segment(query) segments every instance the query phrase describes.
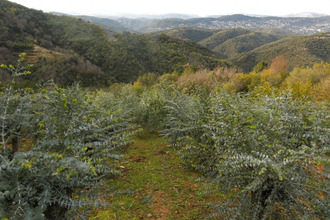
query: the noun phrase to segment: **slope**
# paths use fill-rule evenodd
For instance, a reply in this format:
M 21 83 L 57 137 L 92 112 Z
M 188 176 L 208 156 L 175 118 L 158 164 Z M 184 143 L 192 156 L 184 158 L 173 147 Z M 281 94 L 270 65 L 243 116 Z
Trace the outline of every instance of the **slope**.
M 70 84 L 74 81 L 81 81 L 83 85 L 87 86 L 96 81 L 101 82 L 100 78 L 104 78 L 104 72 L 98 67 L 70 49 L 70 43 L 83 38 L 104 38 L 104 32 L 99 26 L 88 24 L 80 19 L 70 17 L 47 14 L 40 11 L 29 9 L 18 4 L 4 0 L 0 2 L 0 63 L 9 64 L 15 64 L 17 57 L 17 53 L 25 52 L 28 54 L 27 61 L 35 64 L 32 70 L 35 74 L 24 77 L 25 83 L 32 85 L 39 81 L 44 80 L 55 79 L 55 81 L 64 85 Z M 5 81 L 9 79 L 8 75 L 0 69 L 0 80 Z
M 217 47 L 219 46 L 228 40 L 229 40 L 235 37 L 251 33 L 251 31 L 243 29 L 230 29 L 228 30 L 224 30 L 220 31 L 213 35 L 199 42 L 202 45 L 212 50 Z
M 213 51 L 220 55 L 221 57 L 225 58 L 229 58 L 242 53 L 250 51 L 265 44 L 275 41 L 280 39 L 281 37 L 274 35 L 265 33 L 257 32 L 250 32 L 252 33 L 245 34 L 229 39 L 223 43 L 213 49 Z
M 132 30 L 123 26 L 123 25 L 112 19 L 106 18 L 102 18 L 91 16 L 76 16 L 88 22 L 89 22 L 102 26 L 106 32 L 107 30 L 111 33 L 109 33 L 110 37 L 112 37 L 114 33 L 118 32 L 131 31 L 133 31 Z
M 160 34 L 144 35 L 132 34 L 128 32 L 112 34 L 112 41 L 105 34 L 112 30 L 104 30 L 101 26 L 72 17 L 49 14 L 27 8 L 20 5 L 4 0 L 0 2 L 0 63 L 9 64 L 14 64 L 18 53 L 21 52 L 32 53 L 34 57 L 38 57 L 36 46 L 55 52 L 60 52 L 66 59 L 44 57 L 40 59 L 35 59 L 34 72 L 38 72 L 36 81 L 50 78 L 61 79 L 56 82 L 60 83 L 66 81 L 66 76 L 71 79 L 66 82 L 83 81 L 85 86 L 106 86 L 114 82 L 134 82 L 139 75 L 149 72 L 160 74 L 176 71 L 182 72 L 185 65 L 189 64 L 200 67 L 213 68 L 219 65 L 232 65 L 228 62 L 221 60 L 216 54 L 193 42 L 166 36 Z M 83 69 L 79 73 L 74 69 L 66 70 L 82 62 L 91 67 Z M 5 81 L 9 77 L 2 72 L 0 76 L 0 80 Z M 55 77 L 61 73 L 62 77 Z M 32 81 L 28 77 L 26 81 Z M 66 60 L 63 64 L 62 60 Z
M 241 68 L 246 72 L 251 71 L 254 66 L 258 63 L 262 61 L 270 62 L 274 58 L 278 56 L 283 55 L 287 60 L 289 64 L 289 69 L 300 66 L 307 65 L 313 62 L 330 62 L 330 33 L 324 33 L 320 34 L 311 35 L 303 36 L 293 36 L 282 39 L 275 42 L 270 43 L 257 48 L 249 52 L 236 56 L 231 59 L 235 64 Z
M 220 30 L 213 30 L 197 28 L 185 27 L 181 27 L 168 30 L 162 31 L 162 33 L 164 33 L 170 36 L 180 38 L 187 39 L 192 41 L 197 42 L 201 41 L 211 36 L 219 31 Z

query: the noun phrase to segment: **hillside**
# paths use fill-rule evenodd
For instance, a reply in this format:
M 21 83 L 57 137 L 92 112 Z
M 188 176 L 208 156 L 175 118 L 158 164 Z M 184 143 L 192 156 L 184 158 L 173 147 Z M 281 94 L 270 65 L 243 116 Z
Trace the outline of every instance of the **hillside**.
M 108 31 L 109 36 L 112 37 L 113 37 L 114 33 L 118 32 L 131 31 L 130 29 L 125 27 L 121 24 L 114 20 L 106 18 L 102 18 L 91 16 L 76 16 L 74 17 L 78 17 L 88 22 L 90 22 L 102 26 L 107 33 Z
M 229 59 L 240 54 L 245 53 L 264 45 L 292 35 L 292 33 L 276 29 L 272 30 L 264 29 L 250 30 L 239 28 L 219 30 L 201 29 L 197 28 L 185 27 L 181 27 L 168 30 L 162 31 L 168 35 L 191 40 L 196 42 L 201 45 L 206 47 L 218 54 L 221 57 L 225 59 Z
M 250 30 L 239 28 L 228 29 L 220 30 L 215 30 L 205 29 L 186 27 L 180 27 L 164 31 L 162 32 L 168 35 L 180 38 L 187 39 L 194 41 L 212 50 L 222 57 L 230 58 L 235 55 L 242 53 L 247 52 L 265 44 L 275 41 L 293 34 L 288 32 L 276 29 L 272 30 L 263 29 L 255 30 Z
M 92 62 L 111 72 L 116 81 L 123 82 L 130 82 L 135 79 L 140 75 L 150 72 L 156 73 L 160 75 L 164 73 L 170 73 L 174 71 L 182 72 L 187 64 L 193 65 L 198 67 L 213 68 L 219 65 L 232 66 L 228 61 L 220 60 L 218 56 L 213 52 L 193 42 L 171 37 L 164 34 L 151 34 L 139 35 L 126 32 L 121 34 L 116 34 L 116 40 L 105 43 L 97 41 L 92 42 L 88 40 L 83 40 L 72 45 L 73 49 L 79 53 L 88 55 Z M 100 52 L 105 56 L 99 56 Z
M 270 63 L 272 59 L 283 54 L 289 63 L 289 68 L 291 69 L 302 66 L 308 65 L 312 62 L 329 62 L 329 33 L 323 33 L 312 35 L 301 35 L 295 36 L 288 32 L 279 30 L 268 30 L 266 29 L 250 30 L 238 28 L 233 29 L 217 30 L 212 31 L 207 29 L 196 29 L 188 27 L 183 27 L 165 31 L 163 32 L 169 35 L 193 40 L 217 53 L 221 58 L 230 60 L 231 61 L 245 72 L 251 71 L 256 64 L 262 61 Z
M 161 32 L 173 37 L 179 38 L 186 39 L 196 42 L 199 42 L 216 34 L 220 30 L 214 30 L 197 28 L 193 28 L 186 26 L 182 27 L 174 28 L 173 29 L 162 31 Z
M 241 35 L 230 39 L 226 41 L 220 45 L 214 48 L 213 51 L 220 55 L 221 57 L 225 58 L 229 58 L 239 54 L 247 52 L 259 47 L 263 45 L 280 39 L 281 37 L 274 35 L 265 33 L 257 32 L 252 32 L 250 33 Z
M 142 35 L 127 33 L 114 33 L 122 29 L 115 21 L 111 27 L 118 27 L 110 30 L 78 18 L 49 14 L 27 8 L 5 0 L 0 2 L 0 63 L 9 64 L 15 63 L 18 52 L 26 52 L 28 56 L 33 56 L 34 65 L 33 72 L 38 73 L 26 80 L 35 82 L 52 78 L 56 79 L 60 83 L 64 82 L 69 84 L 76 80 L 83 82 L 84 86 L 108 85 L 114 82 L 133 82 L 138 76 L 148 72 L 153 72 L 159 74 L 176 71 L 181 73 L 187 64 L 199 67 L 213 68 L 219 65 L 232 65 L 228 62 L 221 60 L 215 53 L 191 41 L 171 37 L 160 34 L 150 34 Z M 36 47 L 48 50 L 48 54 L 55 53 L 63 54 L 63 58 L 38 54 Z M 3 71 L 0 75 L 1 82 L 9 78 Z
M 199 42 L 202 45 L 212 50 L 217 47 L 219 46 L 228 40 L 232 39 L 232 38 L 246 34 L 251 33 L 251 31 L 243 29 L 230 29 L 228 30 L 222 30 L 207 38 Z
M 34 74 L 26 78 L 26 82 L 54 79 L 65 86 L 76 80 L 81 80 L 83 85 L 87 81 L 87 84 L 94 83 L 104 77 L 104 73 L 101 69 L 70 49 L 70 44 L 78 39 L 87 38 L 104 38 L 104 33 L 100 26 L 88 24 L 80 19 L 63 16 L 57 16 L 30 9 L 14 3 L 5 0 L 0 2 L 0 63 L 9 64 L 15 63 L 17 59 L 17 53 L 24 52 L 28 53 L 27 61 L 35 63 L 33 69 Z M 9 76 L 1 70 L 0 77 L 0 81 L 6 81 Z
M 237 55 L 231 59 L 233 62 L 245 71 L 248 72 L 252 70 L 253 66 L 262 61 L 270 62 L 274 58 L 282 54 L 287 60 L 289 64 L 289 69 L 300 66 L 307 65 L 313 62 L 330 62 L 330 33 L 324 33 L 320 34 L 305 36 L 293 36 L 282 39 L 272 43 L 266 44 L 251 51 L 243 54 Z

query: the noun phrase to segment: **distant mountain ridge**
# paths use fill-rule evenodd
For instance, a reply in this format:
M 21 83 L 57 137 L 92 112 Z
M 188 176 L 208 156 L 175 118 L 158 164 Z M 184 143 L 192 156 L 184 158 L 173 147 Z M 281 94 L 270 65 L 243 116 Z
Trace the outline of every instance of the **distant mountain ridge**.
M 170 13 L 164 14 L 136 14 L 126 13 L 128 14 L 123 13 L 123 14 L 110 15 L 106 14 L 93 14 L 83 15 L 75 14 L 71 16 L 89 16 L 101 18 L 112 19 L 116 20 L 121 18 L 138 19 L 144 18 L 151 19 L 160 19 L 175 18 L 182 19 L 203 18 L 219 18 L 225 16 L 232 16 L 229 14 L 216 14 L 204 16 L 200 16 L 193 14 Z M 319 17 L 330 16 L 330 14 L 324 14 L 313 12 L 301 12 L 299 13 L 293 13 L 281 16 L 261 14 L 253 14 L 243 13 L 242 15 L 248 16 L 251 17 L 283 17 L 281 18 L 290 17 Z M 49 12 L 56 15 L 65 15 L 69 16 L 69 14 L 67 14 L 59 12 Z M 231 14 L 234 15 L 236 14 Z
M 283 17 L 317 17 L 330 16 L 326 14 L 322 14 L 313 12 L 301 12 L 303 13 L 290 14 Z
M 234 15 L 230 15 L 217 17 L 190 18 L 188 19 L 176 18 L 165 18 L 161 19 L 141 18 L 132 19 L 130 18 L 116 18 L 112 19 L 104 18 L 102 22 L 93 21 L 102 26 L 108 22 L 111 23 L 116 22 L 121 25 L 122 28 L 127 29 L 133 32 L 143 33 L 147 33 L 167 30 L 183 26 L 187 26 L 195 28 L 212 29 L 228 29 L 232 28 L 255 29 L 278 29 L 292 32 L 296 34 L 312 34 L 326 32 L 330 32 L 330 16 L 314 17 L 261 17 L 249 16 L 241 14 Z M 88 20 L 82 16 L 83 19 Z M 88 19 L 91 19 L 90 15 Z

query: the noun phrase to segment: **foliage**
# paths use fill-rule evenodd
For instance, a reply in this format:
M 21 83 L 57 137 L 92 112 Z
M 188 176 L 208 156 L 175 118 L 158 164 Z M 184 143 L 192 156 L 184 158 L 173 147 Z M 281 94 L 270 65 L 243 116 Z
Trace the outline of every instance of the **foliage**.
M 139 76 L 134 84 L 135 87 L 148 87 L 146 88 L 153 86 L 151 85 L 155 85 L 158 81 L 158 76 L 156 74 L 152 73 L 148 73 L 146 74 L 145 74 L 141 76 Z
M 213 183 L 221 191 L 234 193 L 230 199 L 219 205 L 211 205 L 217 210 L 215 215 L 225 219 L 252 219 L 281 218 L 296 219 L 317 217 L 322 219 L 328 215 L 327 196 L 327 168 L 322 168 L 327 162 L 326 155 L 328 151 L 327 141 L 329 137 L 328 111 L 326 106 L 316 106 L 310 103 L 300 103 L 285 95 L 275 98 L 269 96 L 256 98 L 233 96 L 220 92 L 213 95 L 207 108 L 203 110 L 190 99 L 186 98 L 179 102 L 169 104 L 170 116 L 168 123 L 168 129 L 163 132 L 174 139 L 186 163 L 200 171 L 206 176 L 211 177 Z
M 167 103 L 166 108 L 168 112 L 167 121 L 165 121 L 166 125 L 166 129 L 162 129 L 161 133 L 167 137 L 169 142 L 175 146 L 181 156 L 186 167 L 201 171 L 205 168 L 210 166 L 208 155 L 210 156 L 212 149 L 206 149 L 205 141 L 208 142 L 204 135 L 205 131 L 203 125 L 207 119 L 210 106 L 210 101 L 207 93 L 199 93 L 197 89 L 194 94 L 189 95 L 185 95 L 178 93 L 178 95 Z M 196 139 L 191 139 L 190 137 L 194 137 Z
M 119 101 L 124 108 L 129 109 L 134 117 L 136 123 L 140 124 L 150 132 L 156 132 L 165 128 L 168 115 L 168 111 L 165 107 L 169 101 L 175 99 L 178 94 L 178 92 L 175 87 L 175 85 L 171 84 L 167 81 L 164 81 L 159 84 L 157 84 L 151 87 L 144 87 L 138 88 L 134 85 L 131 87 L 124 87 L 127 89 L 126 92 L 120 94 L 127 94 L 128 98 L 124 98 L 120 95 L 120 97 L 117 97 Z
M 210 137 L 214 142 L 217 150 L 219 175 L 215 178 L 215 182 L 219 184 L 220 189 L 225 191 L 236 190 L 235 195 L 231 200 L 221 205 L 218 214 L 223 214 L 223 208 L 229 205 L 234 205 L 233 209 L 228 212 L 232 215 L 243 218 L 247 214 L 253 219 L 267 218 L 268 215 L 277 218 L 284 214 L 286 218 L 297 219 L 316 216 L 322 218 L 327 216 L 326 193 L 326 170 L 318 170 L 315 165 L 324 165 L 328 151 L 327 141 L 329 138 L 327 118 L 327 111 L 326 107 L 321 108 L 305 103 L 294 102 L 290 97 L 262 98 L 249 105 L 249 100 L 240 99 L 234 103 L 227 103 L 226 99 L 218 96 L 212 112 L 210 121 L 207 126 Z M 237 198 L 240 199 L 237 204 Z
M 218 67 L 211 71 L 205 69 L 190 73 L 189 72 L 180 76 L 177 82 L 178 88 L 187 94 L 192 93 L 196 90 L 204 89 L 210 91 L 214 89 L 220 84 L 224 84 L 238 75 L 237 72 L 237 68 Z
M 329 90 L 329 63 L 317 63 L 307 67 L 302 67 L 296 68 L 290 72 L 286 72 L 287 62 L 282 56 L 274 59 L 273 62 L 269 68 L 262 67 L 263 70 L 259 72 L 254 71 L 247 74 L 241 73 L 235 68 L 216 67 L 213 71 L 205 69 L 200 70 L 194 73 L 188 73 L 181 76 L 176 80 L 176 87 L 188 94 L 192 94 L 194 90 L 202 88 L 211 91 L 215 89 L 219 86 L 230 93 L 242 93 L 251 92 L 270 95 L 274 91 L 281 92 L 286 91 L 290 92 L 295 99 L 303 99 L 307 97 L 312 98 L 317 101 L 330 101 L 327 90 Z M 264 65 L 262 62 L 260 65 Z
M 118 152 L 120 148 L 129 144 L 134 130 L 129 117 L 119 109 L 114 108 L 109 111 L 96 105 L 94 101 L 96 94 L 89 95 L 77 85 L 66 89 L 60 88 L 51 84 L 44 85 L 38 93 L 24 92 L 13 87 L 16 77 L 26 73 L 21 65 L 23 57 L 21 56 L 17 66 L 2 66 L 11 71 L 14 80 L 8 86 L 1 88 L 0 100 L 1 104 L 0 112 L 1 128 L 0 157 L 0 216 L 12 219 L 42 219 L 46 218 L 57 219 L 62 219 L 69 215 L 74 216 L 87 211 L 86 206 L 103 204 L 102 197 L 97 191 L 105 176 L 110 177 L 119 173 L 114 166 L 114 161 L 119 158 Z
M 329 86 L 327 82 L 330 76 L 330 64 L 326 63 L 322 63 L 318 64 L 314 64 L 312 67 L 304 68 L 296 68 L 292 71 L 290 73 L 283 84 L 283 87 L 291 91 L 295 98 L 302 98 L 308 96 L 313 96 L 315 99 L 320 101 L 325 100 L 329 100 L 328 96 L 321 91 L 329 90 Z M 320 92 L 320 94 L 317 93 Z
M 94 65 L 89 61 L 84 59 L 76 54 L 67 56 L 64 52 L 59 56 L 64 56 L 56 58 L 56 56 L 52 58 L 48 58 L 40 57 L 35 62 L 31 70 L 34 74 L 30 75 L 27 77 L 23 77 L 23 81 L 18 84 L 22 84 L 25 82 L 29 82 L 31 86 L 37 87 L 36 85 L 44 81 L 52 80 L 56 83 L 63 86 L 70 86 L 77 82 L 84 87 L 103 87 L 110 83 L 103 71 L 98 67 Z
M 273 59 L 272 59 L 269 69 L 270 69 L 276 74 L 278 74 L 282 72 L 287 72 L 289 67 L 289 65 L 287 60 L 284 55 L 280 55 L 278 56 Z
M 183 92 L 189 94 L 194 92 L 194 90 L 195 90 L 202 87 L 209 89 L 214 88 L 214 83 L 217 83 L 217 81 L 213 81 L 211 78 L 208 70 L 200 70 L 202 71 L 198 71 L 190 73 L 182 74 L 184 75 L 180 76 L 177 82 L 179 88 L 183 90 Z
M 166 126 L 167 110 L 165 107 L 168 101 L 172 99 L 173 93 L 170 88 L 166 88 L 167 85 L 160 85 L 159 87 L 155 87 L 151 89 L 146 90 L 142 95 L 140 100 L 139 111 L 137 114 L 139 123 L 146 127 L 150 131 L 163 129 Z
M 29 123 L 20 123 L 25 121 L 29 121 L 31 117 L 31 112 L 27 111 L 21 111 L 25 108 L 29 109 L 32 104 L 32 100 L 29 96 L 30 92 L 29 90 L 18 90 L 14 89 L 15 83 L 15 78 L 24 75 L 30 74 L 30 72 L 24 68 L 22 63 L 24 59 L 25 54 L 20 54 L 19 59 L 17 66 L 9 65 L 9 66 L 1 64 L 1 68 L 2 68 L 10 72 L 13 78 L 9 85 L 1 88 L 0 93 L 1 126 L 1 137 L 2 151 L 8 156 L 12 156 L 18 149 L 18 139 L 22 138 L 22 131 L 31 128 Z M 8 144 L 11 144 L 12 151 L 9 150 Z
M 228 80 L 228 82 L 222 84 L 223 88 L 227 91 L 231 93 L 246 92 L 253 90 L 253 89 L 261 84 L 261 78 L 260 74 L 257 74 L 253 72 L 252 72 L 248 74 L 247 74 L 240 73 L 233 75 L 233 77 Z
M 0 63 L 15 63 L 17 52 L 23 51 L 27 53 L 26 59 L 35 64 L 32 70 L 35 74 L 23 77 L 26 81 L 34 81 L 34 85 L 44 80 L 52 79 L 57 83 L 64 85 L 72 84 L 74 80 L 81 81 L 85 85 L 88 78 L 96 78 L 93 83 L 97 80 L 99 84 L 105 84 L 99 78 L 104 72 L 91 63 L 72 51 L 69 51 L 70 48 L 69 43 L 81 38 L 102 38 L 104 33 L 97 25 L 91 25 L 86 23 L 81 20 L 64 16 L 57 16 L 26 8 L 20 5 L 4 0 L 0 2 L 0 27 L 1 31 L 0 40 L 1 53 L 0 58 Z M 6 80 L 6 74 L 0 73 L 0 80 Z M 11 9 L 11 8 L 16 10 L 14 14 Z M 6 56 L 2 55 L 6 52 Z M 87 85 L 91 85 L 90 81 Z M 22 81 L 20 79 L 15 81 Z
M 254 70 L 255 73 L 258 73 L 262 71 L 267 68 L 269 64 L 267 62 L 263 61 L 260 62 L 255 66 L 253 70 Z

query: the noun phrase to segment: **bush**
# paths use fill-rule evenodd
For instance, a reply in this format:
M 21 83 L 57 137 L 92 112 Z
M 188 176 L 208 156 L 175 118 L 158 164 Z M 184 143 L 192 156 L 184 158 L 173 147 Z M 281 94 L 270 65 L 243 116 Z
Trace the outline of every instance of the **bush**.
M 321 64 L 315 64 L 310 68 L 296 68 L 292 71 L 291 71 L 289 75 L 283 83 L 283 87 L 288 90 L 291 91 L 295 98 L 301 99 L 307 96 L 311 96 L 319 101 L 324 101 L 329 100 L 326 95 L 319 95 L 316 91 L 319 90 L 323 94 L 322 91 L 330 88 L 326 82 L 330 77 L 330 64 L 319 63 Z
M 165 107 L 168 113 L 165 129 L 160 132 L 167 137 L 169 142 L 175 146 L 181 156 L 186 167 L 194 169 L 203 172 L 206 170 L 202 169 L 210 164 L 209 156 L 212 155 L 212 147 L 209 149 L 209 141 L 205 136 L 205 127 L 202 126 L 208 119 L 210 104 L 209 96 L 204 93 L 191 95 L 190 96 L 177 93 L 177 96 L 167 102 Z
M 105 178 L 118 174 L 113 161 L 119 158 L 118 151 L 121 147 L 128 145 L 131 141 L 133 129 L 130 119 L 126 113 L 116 108 L 109 110 L 102 108 L 95 104 L 95 94 L 88 94 L 77 85 L 66 89 L 60 88 L 51 84 L 47 84 L 37 93 L 22 92 L 13 88 L 16 77 L 25 73 L 20 60 L 17 66 L 2 66 L 11 71 L 14 79 L 8 86 L 3 88 L 0 97 L 0 126 L 1 131 L 0 150 L 0 216 L 12 219 L 42 219 L 46 218 L 57 219 L 63 219 L 69 216 L 76 216 L 80 211 L 84 214 L 86 206 L 103 204 L 102 197 L 96 190 Z
M 221 204 L 211 206 L 215 208 L 214 216 L 218 216 L 222 219 L 265 219 L 270 218 L 281 219 L 324 218 L 328 215 L 327 196 L 327 183 L 328 177 L 324 166 L 327 162 L 329 133 L 328 110 L 326 106 L 318 106 L 311 103 L 294 101 L 290 95 L 284 95 L 277 97 L 264 96 L 259 98 L 246 96 L 230 95 L 223 92 L 217 92 L 211 97 L 208 107 L 202 111 L 199 105 L 195 103 L 193 99 L 187 97 L 169 105 L 170 117 L 168 129 L 163 132 L 176 140 L 179 151 L 186 163 L 195 168 L 211 179 L 214 186 L 225 193 L 229 193 L 230 198 Z
M 209 121 L 206 125 L 209 136 L 215 143 L 217 162 L 217 174 L 214 178 L 214 183 L 224 192 L 233 192 L 234 196 L 229 200 L 216 208 L 217 214 L 227 219 L 237 218 L 264 219 L 269 217 L 295 219 L 318 217 L 322 219 L 327 216 L 326 193 L 326 174 L 322 167 L 325 163 L 328 151 L 327 140 L 329 140 L 329 124 L 327 120 L 327 108 L 307 103 L 294 102 L 291 97 L 280 97 L 276 98 L 266 97 L 252 101 L 246 98 L 240 98 L 235 102 L 231 102 L 219 95 L 213 99 L 213 106 Z
M 229 82 L 223 84 L 223 88 L 228 92 L 233 93 L 244 92 L 248 92 L 251 83 L 252 77 L 250 76 L 257 76 L 257 74 L 253 73 L 250 74 L 238 73 L 231 78 Z
M 196 88 L 202 88 L 206 89 L 210 91 L 220 84 L 227 83 L 240 74 L 236 74 L 238 69 L 234 68 L 218 67 L 213 71 L 205 70 L 201 70 L 189 73 L 187 73 L 181 76 L 178 80 L 178 87 L 182 90 L 189 94 L 189 93 L 193 93 Z

